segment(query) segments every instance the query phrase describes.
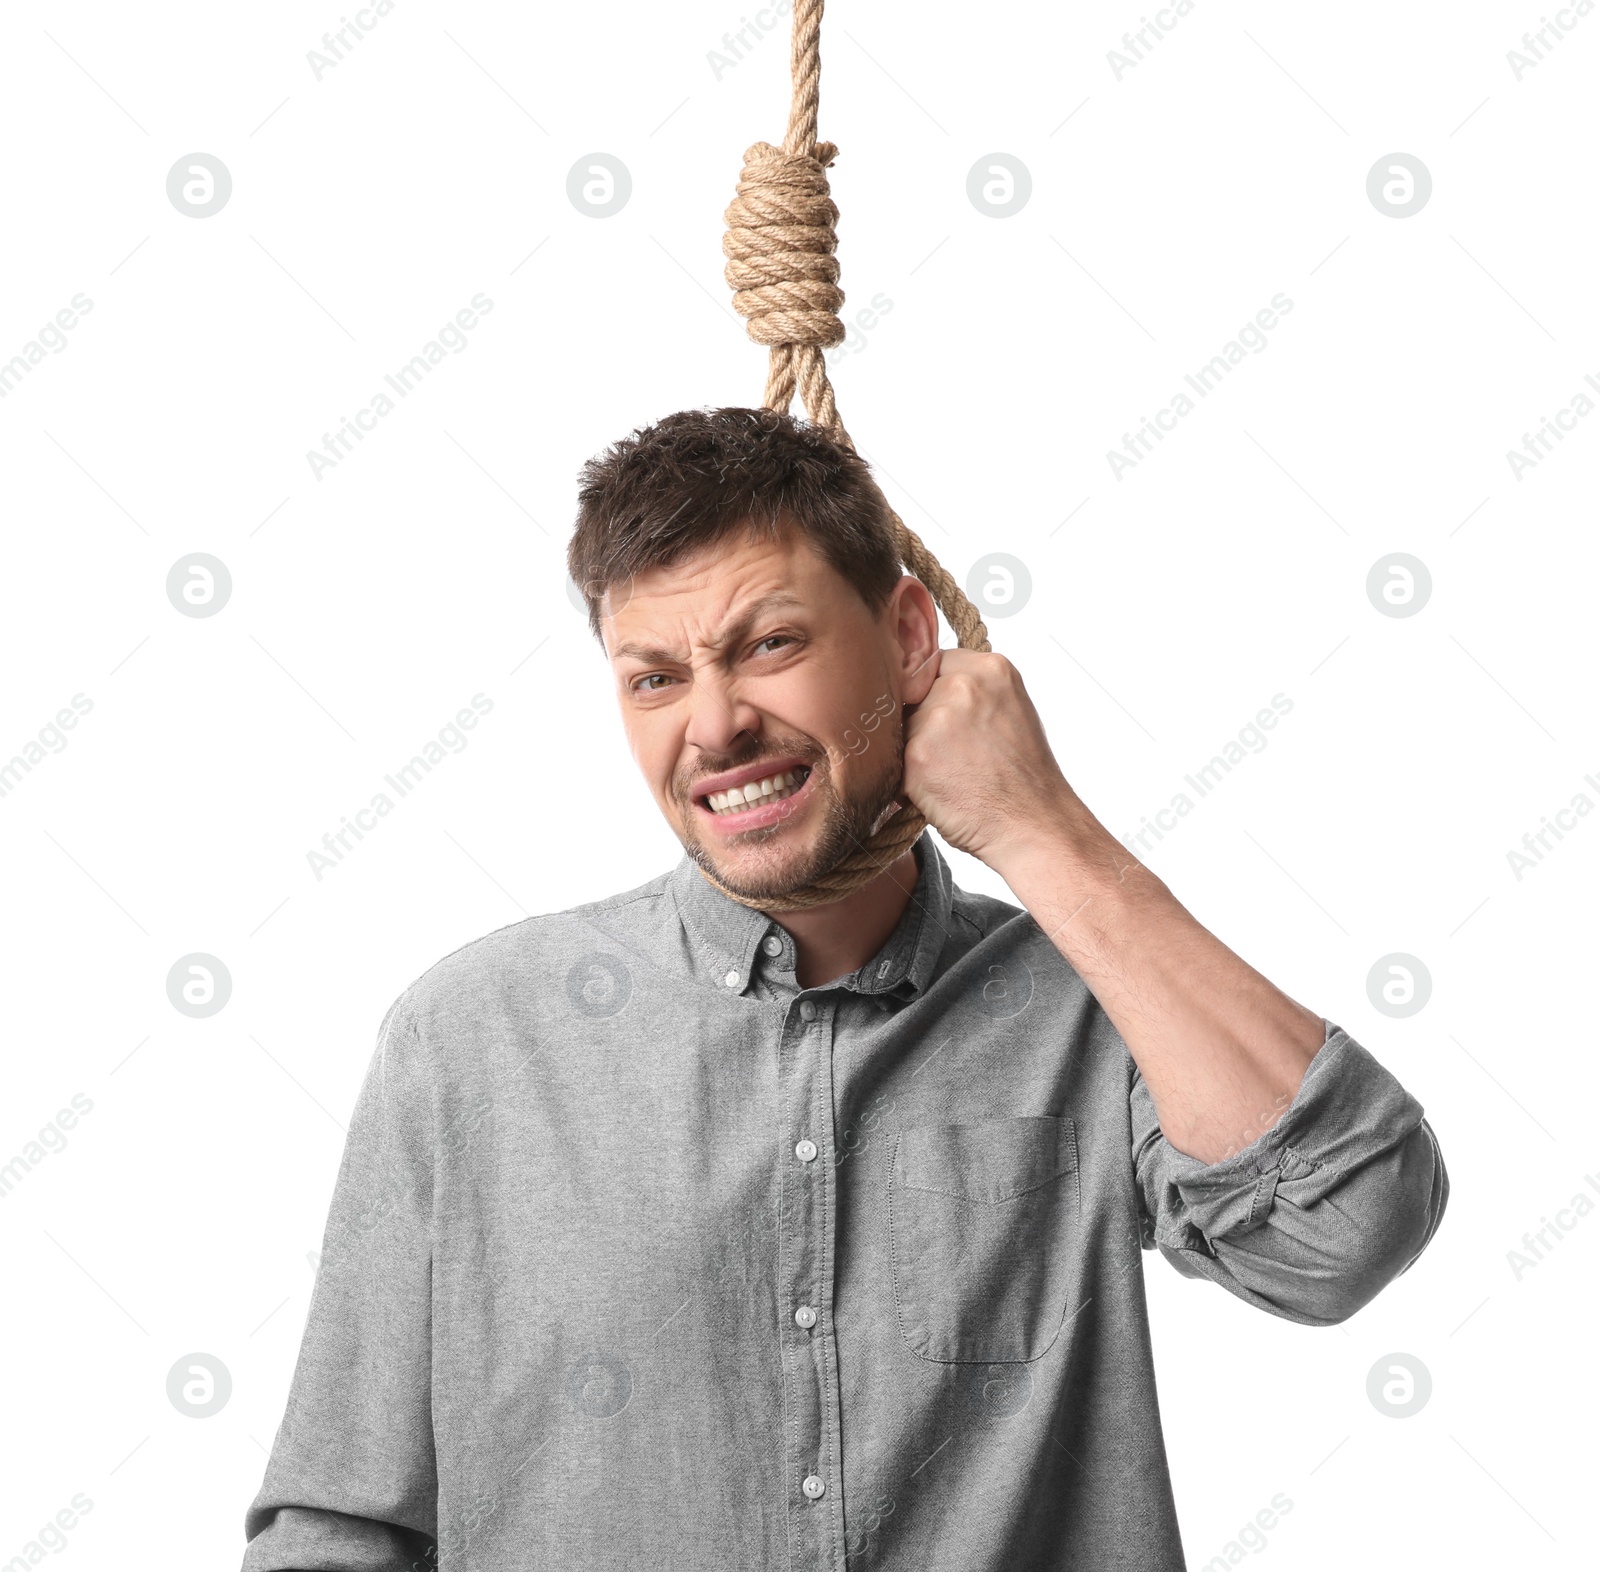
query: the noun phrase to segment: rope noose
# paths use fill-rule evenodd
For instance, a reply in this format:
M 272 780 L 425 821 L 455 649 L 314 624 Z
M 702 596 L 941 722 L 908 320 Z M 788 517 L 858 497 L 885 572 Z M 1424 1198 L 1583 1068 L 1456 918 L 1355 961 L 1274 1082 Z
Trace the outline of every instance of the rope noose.
M 747 149 L 735 199 L 725 212 L 725 276 L 752 340 L 769 348 L 769 367 L 763 405 L 784 412 L 798 390 L 809 420 L 853 453 L 856 449 L 838 414 L 822 351 L 844 339 L 835 230 L 838 210 L 830 195 L 826 171 L 838 153 L 835 144 L 817 141 L 822 0 L 795 0 L 791 41 L 792 98 L 783 148 L 760 141 Z M 834 902 L 865 886 L 901 857 L 927 826 L 924 816 L 902 794 L 899 807 L 829 873 L 778 901 L 748 899 L 729 889 L 698 863 L 708 881 L 735 901 L 766 911 L 802 910 Z M 891 507 L 888 515 L 900 560 L 929 590 L 964 649 L 991 649 L 980 614 L 954 579 Z

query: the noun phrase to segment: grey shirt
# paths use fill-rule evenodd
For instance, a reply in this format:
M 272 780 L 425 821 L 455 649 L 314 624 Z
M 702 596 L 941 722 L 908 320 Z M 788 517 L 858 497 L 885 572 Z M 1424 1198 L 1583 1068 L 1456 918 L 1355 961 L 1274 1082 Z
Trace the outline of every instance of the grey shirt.
M 1276 1126 L 1232 1157 L 1207 1166 L 1168 1145 L 1137 1067 L 1098 1001 L 1025 910 L 954 886 L 945 859 L 925 832 L 914 896 L 884 948 L 857 972 L 802 990 L 792 940 L 773 920 L 715 891 L 689 859 L 628 893 L 506 926 L 445 957 L 405 990 L 388 1010 L 349 1128 L 287 1409 L 246 1524 L 245 1569 L 423 1570 L 514 1569 L 884 1569 L 888 1572 L 1178 1571 L 1184 1566 L 1159 1419 L 1141 1264 L 1147 1249 L 1264 1311 L 1315 1326 L 1346 1318 L 1416 1259 L 1440 1221 L 1449 1189 L 1438 1146 L 1418 1104 L 1366 1050 L 1332 1022 L 1297 1095 Z

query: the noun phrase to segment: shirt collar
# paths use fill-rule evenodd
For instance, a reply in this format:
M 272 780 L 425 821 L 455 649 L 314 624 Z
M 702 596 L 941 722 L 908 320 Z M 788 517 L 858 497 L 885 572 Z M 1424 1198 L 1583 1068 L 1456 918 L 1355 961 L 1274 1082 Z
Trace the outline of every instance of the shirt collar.
M 879 952 L 856 971 L 830 984 L 866 994 L 892 994 L 906 1001 L 920 995 L 930 982 L 950 924 L 954 887 L 947 863 L 926 831 L 913 844 L 919 870 L 917 882 L 896 926 Z M 727 897 L 706 879 L 686 851 L 666 881 L 677 911 L 694 944 L 700 975 L 712 986 L 730 995 L 745 991 L 752 969 L 762 957 L 761 941 L 775 934 L 789 946 L 793 944 L 772 916 Z

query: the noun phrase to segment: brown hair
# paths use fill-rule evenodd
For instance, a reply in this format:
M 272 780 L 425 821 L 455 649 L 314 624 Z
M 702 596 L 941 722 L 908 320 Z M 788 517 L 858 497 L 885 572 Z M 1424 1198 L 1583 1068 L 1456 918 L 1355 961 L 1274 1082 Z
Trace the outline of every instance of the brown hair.
M 863 459 L 812 424 L 771 409 L 727 407 L 681 411 L 633 432 L 587 462 L 581 471 L 577 522 L 567 553 L 568 570 L 587 603 L 591 629 L 602 644 L 600 602 L 608 587 L 650 567 L 665 566 L 743 526 L 773 539 L 786 519 L 795 522 L 829 564 L 853 586 L 871 611 L 879 612 L 902 574 L 887 502 Z

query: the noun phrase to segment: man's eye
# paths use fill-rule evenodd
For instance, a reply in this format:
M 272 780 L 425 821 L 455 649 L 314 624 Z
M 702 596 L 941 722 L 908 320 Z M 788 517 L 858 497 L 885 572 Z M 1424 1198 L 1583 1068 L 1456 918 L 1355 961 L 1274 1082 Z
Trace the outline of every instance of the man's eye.
M 755 648 L 759 650 L 762 645 L 769 644 L 775 642 L 784 643 L 793 642 L 791 636 L 785 635 L 771 635 L 758 642 Z
M 672 680 L 665 673 L 650 673 L 635 681 L 634 686 L 635 691 L 644 692 L 662 691 L 658 688 L 643 686 L 658 680 L 665 682 Z

